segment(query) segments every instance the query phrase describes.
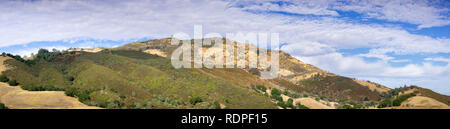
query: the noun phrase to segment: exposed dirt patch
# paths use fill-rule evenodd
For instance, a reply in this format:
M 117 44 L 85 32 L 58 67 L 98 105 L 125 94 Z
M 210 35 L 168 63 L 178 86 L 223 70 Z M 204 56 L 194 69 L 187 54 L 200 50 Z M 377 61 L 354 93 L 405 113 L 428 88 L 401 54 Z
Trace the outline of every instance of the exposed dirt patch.
M 286 69 L 280 69 L 279 71 L 279 75 L 284 76 L 289 76 L 295 74 L 293 72 Z
M 167 54 L 164 52 L 158 49 L 148 49 L 143 52 L 147 53 L 160 56 L 163 57 L 167 57 Z
M 101 48 L 92 48 L 80 49 L 76 48 L 78 49 L 70 49 L 67 51 L 71 52 L 74 51 L 79 51 L 92 53 L 96 53 L 101 51 L 105 49 Z

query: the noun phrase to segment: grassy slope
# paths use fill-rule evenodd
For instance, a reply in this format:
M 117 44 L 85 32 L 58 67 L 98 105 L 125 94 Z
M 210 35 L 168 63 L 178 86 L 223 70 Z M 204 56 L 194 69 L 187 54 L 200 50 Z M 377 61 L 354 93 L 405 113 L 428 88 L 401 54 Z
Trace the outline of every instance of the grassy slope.
M 431 90 L 415 86 L 412 88 L 414 88 L 418 89 L 418 93 L 419 93 L 423 96 L 432 98 L 436 100 L 446 104 L 449 105 L 450 105 L 450 96 L 442 95 Z
M 325 79 L 319 79 L 317 80 L 309 79 L 296 83 L 288 81 L 296 76 L 315 72 L 326 73 L 326 72 L 308 64 L 304 64 L 299 61 L 297 62 L 292 62 L 297 59 L 281 51 L 280 56 L 280 67 L 294 72 L 294 75 L 270 80 L 271 84 L 265 80 L 262 80 L 255 76 L 250 74 L 244 70 L 240 69 L 220 69 L 204 70 L 213 76 L 227 80 L 239 85 L 262 84 L 269 86 L 273 83 L 278 85 L 300 93 L 307 92 L 330 98 L 335 100 L 344 99 L 348 99 L 358 101 L 365 97 L 373 101 L 377 101 L 381 98 L 378 94 L 348 78 L 340 76 L 332 76 Z M 115 49 L 122 50 L 132 50 L 143 51 L 147 49 L 158 49 L 170 55 L 177 46 L 170 45 L 171 38 L 164 39 L 161 39 L 132 43 Z M 303 85 L 306 82 L 310 82 L 312 81 L 317 82 Z M 329 81 L 337 81 L 336 83 L 332 83 Z
M 368 100 L 375 101 L 379 101 L 380 99 L 379 95 L 378 95 L 370 90 L 369 88 L 362 86 L 351 79 L 346 77 L 338 76 L 315 76 L 317 77 L 310 78 L 299 82 L 303 87 L 306 91 L 316 94 L 320 96 L 330 97 L 333 99 L 347 99 L 356 101 L 360 101 L 364 99 L 367 96 Z
M 74 87 L 91 91 L 89 95 L 91 99 L 83 102 L 90 105 L 107 106 L 109 101 L 119 101 L 123 107 L 134 107 L 138 105 L 156 108 L 209 108 L 214 107 L 214 103 L 219 103 L 224 105 L 229 108 L 277 108 L 268 98 L 250 91 L 244 86 L 219 78 L 214 78 L 204 74 L 195 69 L 174 69 L 170 64 L 170 60 L 168 59 L 136 51 L 109 51 L 97 53 L 84 53 L 80 55 L 64 55 L 51 62 L 41 61 L 30 67 L 14 60 L 6 61 L 17 68 L 4 72 L 8 77 L 15 79 L 23 85 L 31 84 L 38 85 L 50 85 L 62 88 Z M 193 105 L 188 102 L 191 97 L 200 97 L 205 102 Z M 76 79 L 71 83 L 66 77 L 72 76 Z

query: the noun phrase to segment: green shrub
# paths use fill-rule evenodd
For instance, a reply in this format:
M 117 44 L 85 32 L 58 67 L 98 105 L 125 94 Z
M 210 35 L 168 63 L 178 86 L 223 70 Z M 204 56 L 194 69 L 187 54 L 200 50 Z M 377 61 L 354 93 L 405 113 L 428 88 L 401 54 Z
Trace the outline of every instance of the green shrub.
M 0 82 L 8 82 L 10 80 L 4 75 L 0 75 Z
M 190 103 L 193 105 L 196 105 L 198 103 L 204 102 L 203 101 L 201 97 L 193 97 L 190 99 Z
M 286 96 L 288 96 L 292 98 L 300 98 L 300 95 L 296 93 L 291 93 Z
M 363 107 L 363 105 L 359 104 L 355 105 L 354 104 L 354 109 L 362 109 Z
M 22 89 L 30 91 L 62 91 L 66 90 L 64 88 L 60 88 L 49 85 L 45 86 L 28 85 L 27 85 L 23 85 L 22 87 L 21 85 Z
M 413 94 L 403 94 L 405 95 L 401 95 L 397 97 L 396 96 L 396 100 L 395 98 L 392 103 L 394 107 L 395 106 L 400 106 L 402 102 L 406 100 L 411 97 L 416 96 Z
M 296 109 L 309 109 L 309 108 L 303 105 L 299 102 L 297 102 L 296 105 Z
M 390 99 L 386 99 L 382 101 L 378 104 L 378 108 L 380 108 L 391 107 L 392 105 L 392 100 Z
M 76 79 L 72 76 L 68 76 L 67 75 L 66 80 L 71 81 L 71 82 L 75 80 Z
M 276 104 L 279 106 L 283 108 L 283 109 L 292 108 L 290 109 L 295 109 L 295 106 L 293 104 L 293 99 L 289 98 L 291 99 L 288 99 L 285 103 L 284 101 L 280 101 Z
M 280 96 L 281 95 L 281 91 L 275 88 L 272 88 L 271 91 L 271 95 L 274 96 Z
M 346 104 L 341 108 L 346 109 L 356 109 L 350 105 Z
M 364 101 L 369 101 L 368 97 L 364 97 L 363 100 Z
M 315 99 L 316 101 L 320 101 L 320 98 L 316 97 Z
M 65 94 L 68 96 L 74 97 L 78 97 L 79 101 L 83 102 L 89 100 L 90 100 L 90 93 L 93 91 L 83 90 L 77 88 L 69 87 L 71 88 L 67 88 L 65 91 Z
M 307 94 L 303 94 L 303 97 L 308 97 L 308 95 Z
M 280 96 L 273 96 L 272 94 L 271 98 L 278 101 L 283 101 L 282 97 Z
M 8 107 L 7 107 L 2 103 L 0 103 L 0 109 L 8 109 Z
M 288 108 L 287 107 L 286 103 L 282 101 L 280 101 L 276 104 L 279 106 L 284 109 Z
M 267 88 L 263 85 L 257 85 L 256 88 L 261 91 L 266 92 Z
M 286 106 L 292 108 L 290 109 L 295 109 L 295 106 L 293 104 L 293 99 L 289 98 L 287 102 L 286 101 Z
M 15 80 L 9 80 L 8 83 L 10 86 L 18 86 L 20 84 Z
M 216 101 L 214 103 L 215 109 L 221 109 L 220 103 Z

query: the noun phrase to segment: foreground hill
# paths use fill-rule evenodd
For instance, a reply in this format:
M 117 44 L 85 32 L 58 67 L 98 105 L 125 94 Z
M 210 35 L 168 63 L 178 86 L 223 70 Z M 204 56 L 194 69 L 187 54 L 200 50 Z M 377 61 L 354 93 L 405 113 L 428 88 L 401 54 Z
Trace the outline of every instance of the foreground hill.
M 243 68 L 218 68 L 210 69 L 206 68 L 178 69 L 173 68 L 170 59 L 172 52 L 180 46 L 170 45 L 172 38 L 162 39 L 131 43 L 120 47 L 109 49 L 73 49 L 61 52 L 57 51 L 51 52 L 41 49 L 38 54 L 30 60 L 24 60 L 19 57 L 14 57 L 15 59 L 6 60 L 4 64 L 12 68 L 3 72 L 10 80 L 16 80 L 24 90 L 41 91 L 45 90 L 64 91 L 66 95 L 76 97 L 84 104 L 107 108 L 250 108 L 254 109 L 269 108 L 297 108 L 301 109 L 308 108 L 322 109 L 341 108 L 383 108 L 393 106 L 391 101 L 405 101 L 401 95 L 407 89 L 391 89 L 369 81 L 362 81 L 329 73 L 311 65 L 306 64 L 284 52 L 280 52 L 280 69 L 278 78 L 268 80 L 264 80 L 259 77 L 260 72 L 266 70 L 259 67 L 255 69 Z M 422 96 L 431 98 L 449 106 L 449 96 L 441 95 L 430 90 L 414 87 L 418 91 L 412 92 L 416 96 Z M 223 48 L 216 48 L 209 46 L 205 50 L 223 50 Z M 250 52 L 245 52 L 247 58 Z M 255 46 L 249 45 L 247 49 Z M 240 44 L 235 42 L 235 46 Z
M 98 107 L 87 106 L 81 103 L 75 98 L 67 96 L 61 91 L 30 91 L 24 90 L 17 86 L 11 86 L 8 84 L 0 81 L 0 102 L 4 103 L 8 108 L 29 109 L 43 109 L 41 108 L 50 109 L 95 109 Z M 12 59 L 8 57 L 4 57 L 0 56 L 0 73 L 8 69 L 9 68 L 2 64 L 5 60 Z
M 41 51 L 40 55 L 53 55 L 55 56 L 38 57 L 30 64 L 26 64 L 17 60 L 9 60 L 5 61 L 6 64 L 15 68 L 3 72 L 7 77 L 20 83 L 24 89 L 35 90 L 65 90 L 66 94 L 78 97 L 81 102 L 91 105 L 109 108 L 215 108 L 220 106 L 230 108 L 276 108 L 275 104 L 268 98 L 253 92 L 249 92 L 245 86 L 234 84 L 227 80 L 213 78 L 204 74 L 198 69 L 174 69 L 170 64 L 169 59 L 137 51 L 104 51 L 96 53 L 80 52 L 57 53 L 45 52 Z

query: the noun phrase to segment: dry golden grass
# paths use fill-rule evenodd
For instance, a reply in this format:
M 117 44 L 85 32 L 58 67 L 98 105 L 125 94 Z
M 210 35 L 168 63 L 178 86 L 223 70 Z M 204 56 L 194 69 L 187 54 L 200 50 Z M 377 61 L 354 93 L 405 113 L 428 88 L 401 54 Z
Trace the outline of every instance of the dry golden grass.
M 450 109 L 450 106 L 447 105 L 432 98 L 421 96 L 415 96 L 413 97 L 412 97 L 403 102 L 402 103 L 400 106 L 396 107 L 393 108 L 397 109 Z
M 19 87 L 12 87 L 5 83 L 0 83 L 0 101 L 10 108 L 15 109 L 100 109 L 97 107 L 87 106 L 80 102 L 75 98 L 66 96 L 63 91 L 28 91 L 24 90 Z
M 384 109 L 450 109 L 450 106 L 447 105 L 432 98 L 423 96 L 414 96 L 403 102 L 402 102 L 400 106 L 383 108 Z

